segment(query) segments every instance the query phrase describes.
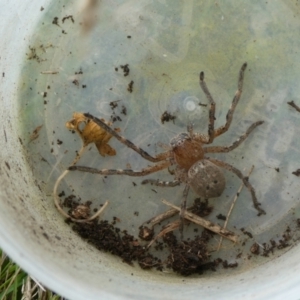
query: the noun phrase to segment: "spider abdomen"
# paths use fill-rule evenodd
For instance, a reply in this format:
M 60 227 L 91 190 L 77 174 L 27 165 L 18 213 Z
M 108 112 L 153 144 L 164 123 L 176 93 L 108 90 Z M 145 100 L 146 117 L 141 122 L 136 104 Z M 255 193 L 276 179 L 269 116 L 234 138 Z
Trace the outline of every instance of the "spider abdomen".
M 220 168 L 208 160 L 204 160 L 196 161 L 191 167 L 188 172 L 188 177 L 190 185 L 193 189 L 197 195 L 206 199 L 218 197 L 222 194 L 225 188 L 225 178 Z

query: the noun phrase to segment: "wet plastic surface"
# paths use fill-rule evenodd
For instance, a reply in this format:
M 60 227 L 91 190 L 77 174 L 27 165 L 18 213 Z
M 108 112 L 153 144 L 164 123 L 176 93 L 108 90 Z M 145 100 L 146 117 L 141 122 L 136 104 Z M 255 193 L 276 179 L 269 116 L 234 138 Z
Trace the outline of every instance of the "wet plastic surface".
M 79 137 L 72 134 L 65 128 L 65 122 L 70 120 L 74 111 L 88 112 L 108 120 L 117 114 L 122 120 L 113 124 L 122 129 L 121 134 L 153 155 L 165 151 L 158 143 L 168 144 L 172 137 L 186 130 L 187 122 L 193 122 L 196 131 L 207 132 L 208 111 L 206 99 L 199 86 L 199 72 L 204 71 L 207 84 L 217 104 L 216 121 L 217 126 L 224 124 L 226 115 L 237 87 L 237 77 L 241 64 L 246 61 L 248 65 L 245 76 L 243 93 L 229 131 L 215 141 L 214 145 L 229 145 L 244 132 L 253 121 L 264 120 L 264 124 L 257 128 L 242 145 L 231 153 L 216 156 L 240 169 L 245 174 L 255 165 L 250 180 L 267 215 L 257 217 L 248 190 L 244 189 L 240 195 L 228 227 L 247 228 L 255 235 L 258 242 L 263 242 L 284 231 L 289 219 L 299 219 L 299 179 L 291 173 L 298 168 L 299 146 L 299 132 L 300 114 L 288 106 L 286 102 L 299 99 L 297 50 L 299 46 L 292 33 L 299 28 L 300 20 L 297 6 L 292 2 L 275 1 L 271 3 L 215 4 L 190 1 L 169 5 L 164 1 L 145 2 L 137 1 L 100 2 L 98 24 L 87 34 L 83 34 L 80 22 L 81 15 L 75 2 L 69 1 L 60 14 L 61 3 L 46 11 L 43 19 L 30 44 L 36 55 L 29 49 L 22 72 L 19 99 L 19 114 L 20 132 L 34 176 L 43 191 L 48 195 L 48 202 L 52 201 L 52 188 L 57 177 L 70 164 L 81 145 Z M 166 208 L 161 202 L 162 197 L 179 205 L 182 196 L 183 186 L 169 189 L 146 186 L 139 185 L 144 178 L 135 178 L 112 176 L 104 179 L 100 176 L 78 173 L 68 175 L 62 190 L 78 195 L 84 200 L 91 200 L 96 207 L 107 199 L 111 203 L 103 218 L 110 219 L 117 215 L 121 220 L 121 226 L 136 234 L 138 225 Z M 149 165 L 146 161 L 117 141 L 113 139 L 110 144 L 117 150 L 117 156 L 110 158 L 101 158 L 94 146 L 88 150 L 80 161 L 81 165 L 103 168 L 125 168 L 128 163 L 135 170 Z M 210 200 L 215 207 L 214 216 L 219 213 L 226 214 L 233 198 L 242 182 L 230 173 L 224 171 L 227 183 L 226 190 L 220 198 Z M 176 116 L 176 120 L 162 124 L 161 116 L 166 110 Z M 148 177 L 169 180 L 173 178 L 166 170 Z M 30 135 L 35 128 L 44 124 L 37 139 L 30 142 Z M 126 77 L 120 66 L 129 64 L 130 72 Z M 134 81 L 132 94 L 127 89 L 130 81 Z M 117 101 L 118 107 L 112 110 L 110 101 Z M 243 266 L 248 269 L 257 263 L 252 262 Z M 231 245 L 225 249 L 225 254 L 233 250 Z M 71 14 L 75 22 L 70 19 L 61 20 Z M 196 197 L 190 191 L 189 202 Z M 52 23 L 56 16 L 59 21 L 58 25 Z M 124 105 L 127 111 L 126 115 L 121 113 Z M 134 211 L 139 211 L 139 217 L 134 216 Z M 237 256 L 234 251 L 228 258 Z

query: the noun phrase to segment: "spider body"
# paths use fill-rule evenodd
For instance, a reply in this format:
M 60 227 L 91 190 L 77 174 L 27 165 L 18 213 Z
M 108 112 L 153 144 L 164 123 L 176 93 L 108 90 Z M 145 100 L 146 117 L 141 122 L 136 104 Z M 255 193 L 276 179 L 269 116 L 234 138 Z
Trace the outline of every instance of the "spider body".
M 172 139 L 170 143 L 174 157 L 177 166 L 175 170 L 175 178 L 179 181 L 190 185 L 196 194 L 206 199 L 217 197 L 221 195 L 225 188 L 225 176 L 219 167 L 204 158 L 205 153 L 203 146 L 200 142 L 195 141 L 188 133 L 182 133 Z
M 221 196 L 225 188 L 226 184 L 225 177 L 223 173 L 220 168 L 208 160 L 205 159 L 198 161 L 192 165 L 188 172 L 188 182 L 195 192 L 197 194 L 205 199 L 207 199 Z
M 172 139 L 170 143 L 176 164 L 181 168 L 186 169 L 184 170 L 189 170 L 192 165 L 196 162 L 203 159 L 204 157 L 204 150 L 202 144 L 198 142 L 193 139 L 186 133 L 182 133 Z
M 226 117 L 226 121 L 224 125 L 218 128 L 214 128 L 215 114 L 215 103 L 208 89 L 204 80 L 204 73 L 200 72 L 200 85 L 210 104 L 209 115 L 208 134 L 194 132 L 191 124 L 187 128 L 187 133 L 181 133 L 172 139 L 170 143 L 171 150 L 152 156 L 125 138 L 121 136 L 107 124 L 99 119 L 87 113 L 85 117 L 92 120 L 122 143 L 136 152 L 147 160 L 155 164 L 138 171 L 127 169 L 104 169 L 100 170 L 93 168 L 81 166 L 72 166 L 68 169 L 87 172 L 104 175 L 115 175 L 144 176 L 168 168 L 173 164 L 175 167 L 175 177 L 173 181 L 164 181 L 149 179 L 144 180 L 142 184 L 150 183 L 158 186 L 171 187 L 184 183 L 185 185 L 181 207 L 181 218 L 185 211 L 187 195 L 190 187 L 194 190 L 196 194 L 206 199 L 220 196 L 225 188 L 225 178 L 221 169 L 225 169 L 233 173 L 242 180 L 249 191 L 251 195 L 254 207 L 258 211 L 258 215 L 265 214 L 258 201 L 253 187 L 245 176 L 235 167 L 223 161 L 207 156 L 207 153 L 226 153 L 235 149 L 244 141 L 255 128 L 263 123 L 263 121 L 258 121 L 252 124 L 238 139 L 228 146 L 206 146 L 213 143 L 214 139 L 227 131 L 231 124 L 234 111 L 241 96 L 243 83 L 244 74 L 247 64 L 243 63 L 239 73 L 238 87 Z

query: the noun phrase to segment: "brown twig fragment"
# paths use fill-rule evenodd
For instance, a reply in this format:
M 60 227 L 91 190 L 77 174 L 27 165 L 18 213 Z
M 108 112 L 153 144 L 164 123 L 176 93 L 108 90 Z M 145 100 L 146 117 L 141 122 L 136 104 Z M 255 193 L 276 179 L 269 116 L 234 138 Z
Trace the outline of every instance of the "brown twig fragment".
M 165 212 L 154 217 L 144 223 L 145 224 L 150 224 L 152 228 L 153 227 L 163 221 L 170 218 L 179 213 L 176 209 L 170 209 Z
M 175 209 L 172 208 L 152 218 L 145 222 L 143 223 L 149 225 L 153 228 L 156 225 L 170 218 L 171 218 L 177 214 L 179 214 L 179 212 Z M 187 210 L 189 211 L 194 207 L 192 206 L 190 207 L 188 207 Z
M 48 70 L 50 71 L 42 71 L 41 74 L 50 74 L 54 75 L 59 73 L 59 71 L 54 71 Z
M 179 219 L 171 223 L 166 225 L 151 241 L 147 246 L 147 248 L 150 248 L 153 243 L 159 238 L 163 236 L 169 232 L 173 231 L 181 226 L 181 219 Z M 176 209 L 176 213 L 180 213 L 177 211 Z
M 184 218 L 207 229 L 224 237 L 230 240 L 235 243 L 239 242 L 238 241 L 238 236 L 234 234 L 234 233 L 223 228 L 218 225 L 213 223 L 198 216 L 190 212 L 186 211 L 185 210 Z M 174 205 L 166 200 L 163 199 L 162 202 L 167 205 L 180 212 L 181 208 L 177 206 Z
M 238 191 L 235 196 L 232 203 L 227 215 L 226 220 L 223 227 L 225 229 L 227 226 L 229 218 L 236 202 L 238 198 L 238 197 L 242 190 L 244 186 L 244 185 L 243 181 L 241 185 L 238 190 Z M 221 235 L 219 243 L 217 250 L 218 252 L 220 248 L 223 240 L 223 238 Z M 247 177 L 249 178 L 254 168 L 254 165 L 253 165 L 250 170 Z

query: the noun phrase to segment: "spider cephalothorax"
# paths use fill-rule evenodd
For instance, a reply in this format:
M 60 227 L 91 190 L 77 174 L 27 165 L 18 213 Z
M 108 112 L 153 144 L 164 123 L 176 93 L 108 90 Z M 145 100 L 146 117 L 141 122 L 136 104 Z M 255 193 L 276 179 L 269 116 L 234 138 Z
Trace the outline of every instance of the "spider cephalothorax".
M 135 151 L 145 159 L 155 164 L 139 171 L 135 171 L 130 169 L 105 169 L 99 170 L 92 168 L 80 166 L 72 166 L 68 170 L 75 170 L 104 175 L 115 175 L 144 176 L 168 168 L 172 165 L 175 165 L 175 178 L 171 181 L 164 181 L 149 179 L 143 180 L 143 184 L 150 183 L 159 186 L 173 187 L 181 183 L 185 184 L 183 196 L 181 217 L 185 211 L 187 195 L 190 187 L 200 196 L 206 199 L 220 196 L 225 188 L 225 178 L 221 169 L 225 169 L 233 173 L 241 179 L 251 194 L 254 207 L 258 212 L 258 215 L 265 214 L 256 197 L 255 190 L 244 175 L 235 167 L 223 161 L 206 156 L 207 153 L 226 153 L 235 149 L 244 141 L 255 128 L 263 123 L 263 121 L 258 121 L 254 123 L 234 142 L 228 146 L 205 146 L 213 143 L 214 139 L 227 131 L 231 124 L 234 111 L 242 93 L 243 77 L 247 64 L 243 63 L 239 73 L 238 87 L 229 110 L 226 117 L 226 123 L 222 126 L 218 128 L 214 128 L 215 114 L 215 109 L 216 105 L 208 89 L 204 80 L 204 73 L 200 72 L 200 85 L 208 100 L 210 105 L 209 114 L 208 135 L 194 132 L 192 126 L 188 124 L 187 133 L 181 133 L 170 141 L 171 150 L 164 152 L 153 157 L 145 151 L 120 135 L 109 126 L 99 119 L 89 114 L 85 114 L 85 117 L 92 120 L 122 143 Z
M 217 197 L 221 195 L 225 188 L 225 178 L 220 168 L 209 161 L 205 159 L 203 145 L 195 140 L 186 133 L 182 133 L 172 139 L 170 143 L 174 157 L 177 166 L 175 170 L 175 179 L 190 185 L 197 195 L 206 199 Z
M 196 162 L 203 159 L 204 157 L 204 150 L 201 143 L 198 142 L 190 137 L 188 133 L 182 133 L 172 139 L 170 143 L 176 164 L 181 168 L 186 169 L 184 170 L 189 170 L 192 165 Z

